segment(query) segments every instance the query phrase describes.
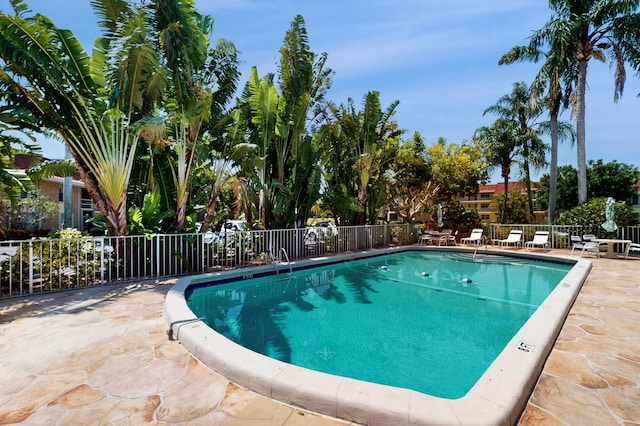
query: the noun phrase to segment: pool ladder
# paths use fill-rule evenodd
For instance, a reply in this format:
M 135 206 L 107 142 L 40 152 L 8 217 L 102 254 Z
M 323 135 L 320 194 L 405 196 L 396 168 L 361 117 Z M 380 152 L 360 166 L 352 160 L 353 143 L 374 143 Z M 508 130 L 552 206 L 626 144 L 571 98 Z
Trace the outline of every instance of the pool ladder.
M 484 245 L 485 247 L 485 253 L 488 254 L 488 246 L 486 242 L 487 241 L 482 240 L 477 242 L 476 246 L 472 257 L 474 261 L 476 258 L 477 253 L 481 245 Z
M 290 260 L 288 254 L 285 249 L 286 248 L 280 248 L 279 252 L 278 261 L 280 261 L 280 252 L 283 254 L 289 268 L 290 273 L 292 273 L 292 268 Z M 269 253 L 272 264 L 273 262 L 276 266 L 276 272 L 278 276 L 279 272 L 278 263 L 276 263 L 276 260 L 273 254 L 272 250 L 269 250 Z

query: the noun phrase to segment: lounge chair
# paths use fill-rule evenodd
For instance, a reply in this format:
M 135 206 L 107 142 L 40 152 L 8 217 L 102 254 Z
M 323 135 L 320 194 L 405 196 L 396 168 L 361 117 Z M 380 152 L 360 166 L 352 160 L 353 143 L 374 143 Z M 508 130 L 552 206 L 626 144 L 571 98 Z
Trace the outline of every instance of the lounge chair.
M 627 259 L 630 252 L 633 251 L 640 252 L 640 244 L 635 243 L 631 243 L 629 244 L 628 244 L 626 249 L 625 252 L 625 259 Z
M 483 228 L 472 229 L 470 236 L 469 237 L 461 238 L 460 240 L 461 244 L 465 245 L 471 243 L 477 246 L 478 246 L 484 242 L 483 232 Z
M 543 250 L 550 248 L 549 235 L 549 231 L 536 231 L 533 240 L 525 242 L 525 249 L 529 250 L 535 247 L 539 247 Z
M 502 240 L 498 240 L 499 246 L 501 247 L 505 247 L 513 246 L 514 248 L 522 246 L 522 238 L 523 230 L 511 230 L 507 238 Z
M 584 255 L 585 251 L 588 253 L 591 252 L 595 254 L 599 259 L 600 247 L 600 243 L 594 241 L 588 240 L 584 240 L 578 236 L 573 235 L 570 237 L 572 245 L 571 255 L 573 255 L 575 249 L 581 250 L 580 258 Z

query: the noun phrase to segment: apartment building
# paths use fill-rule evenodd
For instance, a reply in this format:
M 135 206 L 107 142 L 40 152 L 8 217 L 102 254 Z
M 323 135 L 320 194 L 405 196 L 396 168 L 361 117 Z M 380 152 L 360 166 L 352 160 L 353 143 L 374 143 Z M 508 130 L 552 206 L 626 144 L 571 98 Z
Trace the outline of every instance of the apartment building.
M 39 180 L 34 183 L 35 188 L 50 201 L 57 202 L 59 209 L 59 213 L 54 217 L 44 222 L 39 224 L 39 229 L 52 230 L 63 228 L 64 209 L 63 194 L 64 178 L 60 177 L 51 177 Z M 95 215 L 95 210 L 93 202 L 85 188 L 84 182 L 76 175 L 71 179 L 72 189 L 72 197 L 71 226 L 80 230 L 85 230 L 85 221 Z M 31 166 L 31 157 L 25 154 L 17 154 L 14 159 L 14 164 L 20 169 L 24 170 Z M 28 196 L 24 192 L 23 196 Z
M 479 215 L 482 222 L 489 223 L 494 223 L 499 222 L 497 209 L 491 206 L 491 202 L 496 196 L 505 192 L 505 187 L 504 182 L 494 184 L 480 185 L 478 192 L 474 195 L 461 198 L 459 201 L 465 208 L 475 210 Z M 526 195 L 526 189 L 524 184 L 520 182 L 509 182 L 508 189 L 510 191 L 517 190 Z M 542 222 L 547 220 L 547 211 L 534 211 L 535 219 L 536 222 Z M 535 198 L 535 188 L 536 184 L 532 183 Z

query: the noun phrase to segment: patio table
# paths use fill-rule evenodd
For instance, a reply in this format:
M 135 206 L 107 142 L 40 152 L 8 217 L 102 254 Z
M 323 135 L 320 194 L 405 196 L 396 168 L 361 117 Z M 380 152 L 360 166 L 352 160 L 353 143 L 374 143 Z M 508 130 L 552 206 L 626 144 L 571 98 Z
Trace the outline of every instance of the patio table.
M 632 240 L 614 239 L 595 239 L 595 241 L 602 244 L 607 244 L 607 250 L 603 257 L 610 258 L 618 258 L 614 250 L 614 244 L 622 244 L 625 246 L 622 250 L 623 254 L 626 248 L 626 245 L 632 243 Z

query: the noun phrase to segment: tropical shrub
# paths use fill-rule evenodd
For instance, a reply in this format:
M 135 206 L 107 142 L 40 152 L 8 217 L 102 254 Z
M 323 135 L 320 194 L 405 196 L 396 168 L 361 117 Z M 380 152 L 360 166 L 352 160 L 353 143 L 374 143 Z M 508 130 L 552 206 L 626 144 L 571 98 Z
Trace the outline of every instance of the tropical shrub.
M 562 214 L 557 223 L 563 225 L 582 225 L 584 233 L 590 233 L 602 238 L 609 238 L 617 236 L 616 232 L 610 233 L 604 230 L 601 225 L 606 221 L 605 214 L 606 198 L 594 198 L 585 203 L 574 208 Z M 632 226 L 637 224 L 637 214 L 633 212 L 630 206 L 623 202 L 616 202 L 614 209 L 614 220 L 618 226 Z
M 101 254 L 102 246 L 98 244 L 90 237 L 83 237 L 79 229 L 67 228 L 54 233 L 55 238 L 46 238 L 22 242 L 14 255 L 3 266 L 0 272 L 3 280 L 21 281 L 24 287 L 32 275 L 34 285 L 39 286 L 40 290 L 45 291 L 82 287 L 96 283 L 99 279 L 99 273 L 102 267 L 101 261 L 107 262 L 110 253 Z
M 21 198 L 17 203 L 6 210 L 6 217 L 2 220 L 12 228 L 17 229 L 40 230 L 42 223 L 59 214 L 59 210 L 58 203 L 49 200 L 37 190 L 29 193 L 26 198 Z M 9 206 L 9 202 L 2 202 L 3 205 Z
M 460 202 L 455 201 L 446 204 L 443 208 L 443 216 L 444 228 L 448 228 L 465 232 L 473 228 L 476 228 L 481 222 L 478 212 L 472 209 L 467 209 Z
M 497 214 L 498 218 L 504 217 L 503 222 L 509 224 L 519 224 L 530 223 L 530 219 L 527 206 L 527 196 L 516 190 L 508 191 L 507 200 L 507 210 L 503 217 L 504 201 L 504 193 L 496 195 L 491 201 L 490 204 L 493 208 L 497 209 Z

